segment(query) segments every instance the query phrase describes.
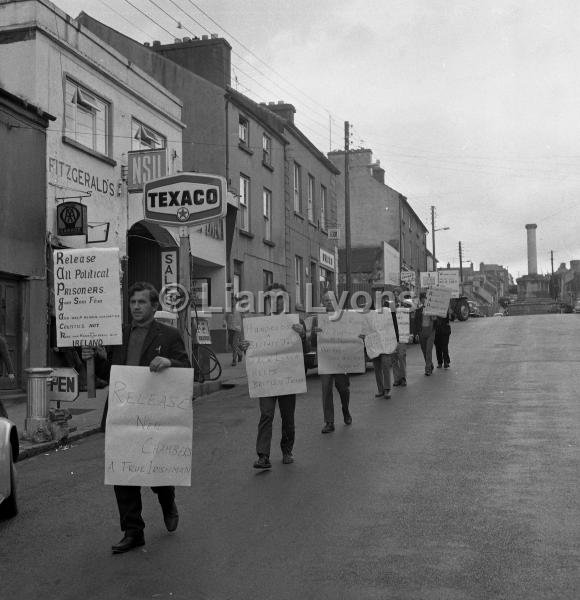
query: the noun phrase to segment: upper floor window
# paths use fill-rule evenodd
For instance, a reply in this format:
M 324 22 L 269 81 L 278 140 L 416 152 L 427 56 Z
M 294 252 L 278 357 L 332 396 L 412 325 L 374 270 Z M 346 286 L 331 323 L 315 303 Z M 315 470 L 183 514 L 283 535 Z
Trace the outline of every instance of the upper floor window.
M 247 146 L 249 145 L 249 121 L 244 117 L 240 115 L 239 118 L 239 126 L 238 130 L 239 138 L 239 143 L 243 144 Z
M 315 180 L 312 175 L 308 175 L 308 218 L 310 222 L 314 222 L 314 204 L 315 184 Z
M 110 154 L 110 103 L 73 81 L 66 78 L 65 86 L 64 135 L 89 149 L 107 156 Z
M 263 206 L 264 228 L 264 239 L 268 241 L 272 241 L 272 194 L 270 190 L 264 188 L 263 193 Z
M 298 163 L 294 163 L 294 177 L 293 182 L 294 204 L 294 211 L 301 214 L 302 206 L 302 197 L 301 174 L 301 168 Z
M 327 188 L 322 185 L 320 191 L 320 227 L 322 230 L 326 230 L 326 222 L 327 200 Z
M 240 197 L 239 201 L 240 205 L 239 218 L 238 222 L 240 230 L 248 231 L 250 230 L 249 221 L 249 211 L 250 189 L 250 179 L 244 175 L 240 175 L 240 190 L 239 188 Z
M 267 165 L 271 165 L 272 141 L 271 137 L 263 133 L 262 143 L 263 149 L 263 163 Z
M 132 131 L 131 150 L 141 150 L 162 148 L 166 148 L 166 138 L 162 135 L 150 127 L 144 124 L 136 119 L 132 119 Z

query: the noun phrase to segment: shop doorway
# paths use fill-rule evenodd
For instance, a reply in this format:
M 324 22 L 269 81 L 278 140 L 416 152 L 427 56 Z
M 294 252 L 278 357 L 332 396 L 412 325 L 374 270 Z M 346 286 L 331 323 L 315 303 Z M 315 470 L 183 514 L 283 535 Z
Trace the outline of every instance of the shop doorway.
M 20 357 L 20 329 L 21 319 L 20 308 L 21 304 L 20 299 L 20 286 L 17 280 L 0 278 L 0 333 L 5 339 L 7 343 L 10 356 L 16 375 L 16 379 L 12 381 L 7 377 L 8 373 L 4 365 L 0 365 L 0 389 L 13 389 L 17 387 L 21 372 Z

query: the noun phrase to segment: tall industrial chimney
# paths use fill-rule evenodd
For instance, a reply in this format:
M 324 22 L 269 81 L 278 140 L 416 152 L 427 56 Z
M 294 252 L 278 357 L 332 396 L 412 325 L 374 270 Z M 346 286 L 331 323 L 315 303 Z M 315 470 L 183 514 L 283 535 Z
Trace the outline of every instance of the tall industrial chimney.
M 528 275 L 537 275 L 537 257 L 536 234 L 537 224 L 527 224 L 525 225 L 527 232 L 527 242 L 528 264 Z

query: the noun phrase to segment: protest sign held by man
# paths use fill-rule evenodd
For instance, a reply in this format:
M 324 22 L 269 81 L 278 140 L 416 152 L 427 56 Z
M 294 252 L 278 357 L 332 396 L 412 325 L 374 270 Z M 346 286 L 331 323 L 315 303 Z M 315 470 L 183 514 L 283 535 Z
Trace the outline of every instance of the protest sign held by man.
M 172 367 L 189 368 L 191 365 L 181 335 L 177 329 L 154 320 L 159 301 L 159 295 L 154 286 L 146 282 L 134 283 L 129 292 L 129 305 L 132 321 L 123 327 L 123 342 L 121 346 L 115 346 L 107 353 L 104 348 L 83 347 L 82 356 L 85 361 L 95 356 L 97 376 L 109 381 L 111 366 L 118 365 L 148 367 L 151 372 L 158 373 Z M 142 517 L 141 491 L 139 485 L 114 485 L 120 520 L 120 525 L 124 535 L 121 541 L 112 547 L 113 554 L 123 553 L 145 544 L 144 533 L 145 524 Z M 161 505 L 165 525 L 168 531 L 173 531 L 177 528 L 179 516 L 175 500 L 175 487 L 168 485 L 152 487 Z M 102 427 L 106 418 L 109 399 L 105 406 Z

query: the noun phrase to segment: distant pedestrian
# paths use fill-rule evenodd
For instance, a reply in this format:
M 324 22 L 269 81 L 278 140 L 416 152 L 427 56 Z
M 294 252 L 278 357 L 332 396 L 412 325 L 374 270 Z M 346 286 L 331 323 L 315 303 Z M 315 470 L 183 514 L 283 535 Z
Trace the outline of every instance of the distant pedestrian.
M 177 329 L 154 320 L 154 316 L 159 304 L 159 295 L 154 286 L 146 282 L 138 282 L 129 289 L 129 306 L 133 322 L 123 328 L 123 345 L 114 347 L 109 356 L 104 348 L 83 347 L 82 352 L 83 361 L 95 356 L 95 370 L 104 379 L 109 379 L 111 365 L 144 366 L 155 372 L 172 367 L 191 367 L 190 362 L 180 333 Z M 141 486 L 115 485 L 114 489 L 120 517 L 120 525 L 124 535 L 123 539 L 111 548 L 114 554 L 123 553 L 145 544 L 144 533 L 145 524 L 142 517 Z M 175 500 L 175 486 L 158 486 L 151 489 L 157 496 L 162 509 L 165 524 L 168 531 L 173 531 L 177 528 L 179 516 Z M 107 404 L 103 418 L 106 419 Z
M 339 393 L 344 421 L 345 425 L 352 425 L 352 417 L 349 410 L 350 392 L 350 381 L 348 373 L 338 373 L 334 374 L 320 374 L 322 393 L 322 401 L 324 420 L 324 425 L 321 431 L 324 434 L 335 431 L 334 420 L 334 412 L 333 383 Z M 332 300 L 333 292 L 327 291 L 323 296 L 322 300 L 327 313 L 334 312 Z M 322 331 L 318 326 L 317 316 L 313 318 L 312 335 L 312 345 L 319 347 L 317 344 L 317 334 Z
M 8 379 L 14 382 L 15 376 L 14 368 L 11 359 L 7 342 L 5 338 L 0 334 L 0 369 L 1 369 L 3 364 L 7 372 Z M 0 370 L 0 376 L 3 371 Z
M 236 366 L 238 362 L 241 362 L 243 358 L 243 353 L 240 347 L 240 342 L 242 334 L 242 315 L 239 309 L 238 302 L 238 297 L 234 295 L 232 300 L 234 301 L 231 312 L 226 313 L 225 319 L 228 335 L 228 343 L 232 352 L 232 366 Z
M 435 317 L 430 315 L 425 315 L 424 311 L 427 295 L 425 292 L 420 293 L 419 306 L 416 312 L 416 317 L 420 332 L 419 337 L 421 349 L 425 360 L 425 375 L 430 376 L 433 372 L 434 367 L 432 359 L 432 354 L 435 334 L 434 325 Z
M 435 331 L 434 342 L 437 360 L 437 367 L 441 369 L 442 365 L 446 370 L 450 365 L 449 349 L 448 349 L 451 330 L 449 309 L 445 317 L 437 317 L 434 325 Z
M 283 464 L 290 464 L 294 462 L 293 450 L 295 439 L 295 416 L 296 394 L 282 395 L 259 398 L 260 414 L 256 444 L 257 459 L 252 466 L 257 469 L 270 469 L 272 465 L 270 459 L 272 432 L 276 403 L 278 404 L 282 423 L 282 432 L 280 444 L 283 458 Z M 272 316 L 284 313 L 286 292 L 285 285 L 274 283 L 267 288 L 266 292 L 275 292 L 274 300 L 272 295 L 266 296 L 267 305 L 265 313 Z M 304 324 L 301 320 L 300 323 L 292 325 L 291 329 L 299 335 L 302 343 L 303 354 L 306 352 L 306 336 Z M 251 340 L 240 340 L 240 347 L 244 352 L 250 346 Z

